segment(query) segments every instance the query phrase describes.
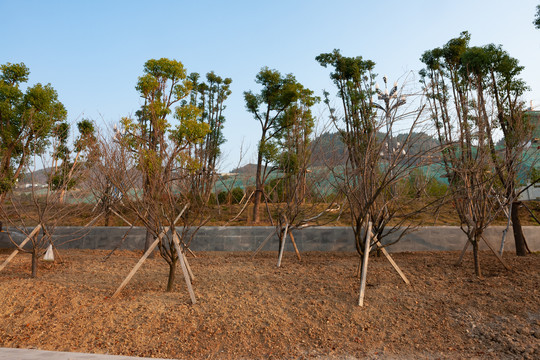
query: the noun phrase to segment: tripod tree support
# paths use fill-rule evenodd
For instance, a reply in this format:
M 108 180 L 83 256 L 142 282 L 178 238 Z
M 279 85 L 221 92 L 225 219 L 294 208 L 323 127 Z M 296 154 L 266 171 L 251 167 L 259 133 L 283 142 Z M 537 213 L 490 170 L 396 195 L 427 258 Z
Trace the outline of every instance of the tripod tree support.
M 22 249 L 26 243 L 32 239 L 41 230 L 42 224 L 38 224 L 33 230 L 19 246 L 18 244 L 18 248 L 12 252 L 8 258 L 0 265 L 0 271 L 4 269 L 15 256 L 19 253 L 20 249 L 22 250 Z
M 165 235 L 169 230 L 171 226 L 166 226 L 161 232 L 156 239 L 150 246 L 148 249 L 139 260 L 135 266 L 121 284 L 112 296 L 111 298 L 117 297 L 124 287 L 128 284 L 131 279 L 156 247 Z M 184 212 L 188 205 L 186 205 L 177 217 L 174 222 L 175 223 L 178 221 Z
M 189 271 L 187 266 L 186 259 L 180 245 L 178 237 L 175 231 L 173 235 L 173 240 L 180 262 L 181 267 L 188 290 L 192 304 L 196 304 L 196 300 L 195 296 L 190 279 L 190 275 L 191 271 Z

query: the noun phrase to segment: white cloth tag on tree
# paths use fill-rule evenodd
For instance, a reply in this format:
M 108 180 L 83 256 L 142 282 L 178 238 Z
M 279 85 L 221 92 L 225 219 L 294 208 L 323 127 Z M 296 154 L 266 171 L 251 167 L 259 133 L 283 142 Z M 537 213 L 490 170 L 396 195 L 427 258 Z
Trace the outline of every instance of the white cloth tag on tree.
M 49 244 L 49 245 L 43 258 L 44 261 L 54 261 L 54 254 L 52 244 Z

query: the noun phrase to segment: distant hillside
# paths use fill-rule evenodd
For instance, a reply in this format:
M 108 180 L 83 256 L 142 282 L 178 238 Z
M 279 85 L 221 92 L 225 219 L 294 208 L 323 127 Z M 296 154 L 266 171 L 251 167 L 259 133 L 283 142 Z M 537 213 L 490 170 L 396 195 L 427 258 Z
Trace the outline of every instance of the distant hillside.
M 245 175 L 255 175 L 257 166 L 256 164 L 247 164 L 245 165 L 235 169 L 231 170 L 231 173 L 235 173 Z
M 51 171 L 51 168 L 37 170 L 33 172 L 27 172 L 23 174 L 20 178 L 18 182 L 19 186 L 32 183 L 37 184 L 46 184 L 48 180 L 48 176 Z
M 347 154 L 347 149 L 341 138 L 340 134 L 336 132 L 332 133 L 327 132 L 321 135 L 312 141 L 312 154 L 310 166 L 334 166 L 345 163 Z M 438 146 L 438 141 L 430 135 L 420 132 L 411 134 L 410 146 L 407 149 L 407 153 L 411 156 L 415 156 L 423 153 Z M 256 172 L 256 164 L 248 164 L 232 170 L 231 173 L 236 173 L 244 175 L 254 176 Z M 409 134 L 399 134 L 393 138 L 394 149 L 399 147 L 398 143 L 402 144 L 406 139 Z M 431 157 L 431 161 L 438 161 L 438 153 L 435 153 L 435 157 Z M 385 135 L 381 133 L 379 136 L 382 139 Z
M 345 144 L 343 142 L 339 133 L 324 133 L 313 141 L 312 156 L 312 166 L 318 166 L 329 165 L 333 166 L 344 163 L 346 159 L 347 151 Z M 438 146 L 438 141 L 430 135 L 420 132 L 411 134 L 411 138 L 409 142 L 410 146 L 406 150 L 409 156 L 415 156 L 423 153 Z M 408 134 L 399 134 L 393 138 L 393 148 L 398 148 L 402 143 L 406 141 Z M 382 139 L 385 135 L 381 132 L 378 136 Z M 436 153 L 434 160 L 439 157 Z

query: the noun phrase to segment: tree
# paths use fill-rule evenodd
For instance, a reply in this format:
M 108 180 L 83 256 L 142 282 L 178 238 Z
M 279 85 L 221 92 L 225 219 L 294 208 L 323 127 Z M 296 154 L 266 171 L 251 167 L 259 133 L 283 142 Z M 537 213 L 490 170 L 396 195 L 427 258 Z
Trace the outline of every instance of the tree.
M 42 154 L 48 144 L 53 131 L 59 123 L 65 121 L 67 113 L 63 105 L 58 99 L 57 93 L 50 84 L 45 85 L 39 84 L 29 87 L 23 92 L 20 87 L 28 81 L 30 71 L 23 63 L 15 64 L 8 63 L 0 66 L 1 71 L 0 78 L 0 204 L 12 188 L 33 154 Z
M 535 18 L 533 22 L 533 23 L 537 29 L 540 29 L 540 5 L 537 5 L 536 9 L 536 13 Z
M 18 248 L 13 253 L 0 267 L 1 270 L 18 252 L 31 253 L 31 274 L 33 278 L 37 277 L 39 260 L 45 253 L 47 248 L 55 246 L 55 240 L 54 236 L 55 229 L 62 219 L 81 210 L 80 204 L 64 204 L 64 193 L 76 184 L 76 179 L 85 178 L 89 167 L 80 165 L 77 161 L 69 162 L 69 150 L 68 146 L 69 124 L 62 122 L 56 126 L 53 132 L 55 138 L 50 147 L 50 154 L 41 153 L 41 159 L 43 168 L 42 172 L 46 173 L 46 184 L 38 184 L 34 176 L 36 171 L 28 166 L 25 167 L 25 176 L 31 179 L 30 195 L 23 190 L 11 190 L 7 195 L 9 202 L 9 211 L 0 206 L 0 216 L 8 220 L 9 224 L 19 230 L 26 238 L 22 243 L 17 243 L 9 232 L 10 240 Z M 80 155 L 83 150 L 81 143 L 93 143 L 92 138 L 94 138 L 92 123 L 86 120 L 79 123 L 80 136 L 77 141 Z M 78 194 L 84 197 L 83 191 Z M 60 159 L 62 164 L 57 165 Z M 29 246 L 24 248 L 26 242 Z
M 116 138 L 116 142 L 102 142 L 104 156 L 101 167 L 112 183 L 124 196 L 123 200 L 127 207 L 131 209 L 145 226 L 152 240 L 145 250 L 146 257 L 155 246 L 159 247 L 160 254 L 169 265 L 169 273 L 167 291 L 172 291 L 175 279 L 175 271 L 178 260 L 184 264 L 184 255 L 195 232 L 190 230 L 193 226 L 200 227 L 207 219 L 204 214 L 207 204 L 202 197 L 201 188 L 197 185 L 202 166 L 195 152 L 204 140 L 210 130 L 208 124 L 200 121 L 201 111 L 197 106 L 181 101 L 189 97 L 193 85 L 186 75 L 185 69 L 179 61 L 166 59 L 146 61 L 144 70 L 145 74 L 139 78 L 137 89 L 145 100 L 145 104 L 139 115 L 139 122 L 129 118 L 122 118 L 123 133 Z M 174 111 L 174 120 L 167 117 Z M 194 296 L 190 290 L 192 302 L 196 302 Z M 178 220 L 182 221 L 182 225 L 177 225 Z M 179 103 L 173 110 L 172 105 Z M 139 190 L 142 184 L 142 195 Z
M 491 44 L 480 47 L 469 47 L 470 34 L 464 32 L 459 38 L 450 40 L 442 49 L 436 49 L 424 53 L 423 60 L 427 66 L 421 75 L 432 84 L 438 78 L 441 83 L 445 76 L 456 90 L 460 102 L 471 101 L 465 106 L 458 104 L 462 116 L 472 112 L 477 125 L 479 139 L 486 144 L 476 143 L 474 139 L 468 140 L 462 146 L 484 147 L 490 156 L 490 165 L 494 170 L 498 184 L 493 190 L 502 200 L 503 205 L 508 207 L 512 222 L 517 255 L 526 255 L 525 240 L 519 219 L 519 200 L 520 174 L 526 172 L 525 165 L 526 150 L 531 134 L 531 127 L 524 113 L 525 108 L 521 97 L 528 88 L 519 76 L 523 69 L 517 59 L 513 58 L 499 46 Z M 448 105 L 442 102 L 445 89 L 440 95 L 435 93 L 435 88 L 431 87 L 431 97 L 437 99 L 440 108 Z M 498 132 L 502 132 L 502 146 L 497 146 L 496 136 Z M 464 123 L 467 131 L 470 127 L 469 123 Z
M 264 185 L 270 173 L 268 166 L 270 160 L 275 154 L 276 149 L 273 140 L 290 125 L 284 121 L 283 113 L 297 100 L 304 89 L 302 85 L 297 82 L 294 76 L 290 74 L 283 76 L 277 71 L 264 67 L 256 76 L 256 83 L 261 85 L 262 88 L 259 94 L 255 94 L 251 91 L 243 92 L 247 110 L 252 113 L 261 126 L 261 135 L 258 147 L 258 151 L 253 212 L 253 220 L 255 223 L 259 222 L 259 208 L 264 192 Z
M 52 155 L 53 164 L 50 179 L 53 190 L 59 190 L 59 202 L 63 203 L 66 192 L 75 186 L 80 179 L 74 178 L 75 170 L 80 168 L 81 165 L 90 166 L 91 161 L 96 157 L 95 148 L 96 140 L 94 124 L 89 119 L 84 119 L 77 123 L 79 137 L 75 140 L 74 149 L 76 153 L 72 162 L 71 159 L 72 151 L 68 145 L 68 138 L 70 127 L 68 123 L 63 122 L 57 125 L 53 131 L 55 146 L 55 150 Z
M 208 201 L 216 179 L 216 171 L 217 161 L 221 153 L 220 147 L 225 141 L 223 133 L 223 125 L 226 119 L 222 112 L 226 109 L 225 102 L 231 93 L 230 86 L 232 79 L 228 78 L 224 79 L 212 72 L 206 74 L 206 78 L 207 82 L 199 82 L 199 74 L 195 73 L 190 74 L 189 78 L 192 82 L 194 91 L 191 92 L 190 104 L 198 107 L 201 111 L 199 121 L 208 124 L 210 130 L 202 143 L 196 145 L 195 155 L 201 165 L 200 184 L 204 198 Z
M 501 209 L 500 197 L 505 204 L 517 201 L 516 190 L 523 152 L 527 141 L 528 128 L 523 116 L 523 105 L 519 98 L 526 88 L 522 80 L 517 77 L 522 69 L 517 62 L 499 47 L 491 44 L 483 47 L 469 47 L 470 35 L 464 31 L 458 38 L 451 39 L 442 47 L 427 51 L 420 58 L 426 66 L 420 73 L 430 104 L 430 108 L 440 142 L 448 146 L 442 154 L 442 160 L 449 178 L 452 198 L 468 240 L 472 244 L 476 275 L 481 276 L 478 252 L 478 246 L 484 231 Z M 500 127 L 507 145 L 502 149 L 496 149 L 493 130 Z M 514 221 L 517 250 L 523 239 L 519 221 Z
M 146 61 L 144 68 L 144 75 L 139 77 L 136 89 L 145 103 L 136 114 L 138 122 L 136 126 L 127 118 L 126 129 L 133 130 L 133 147 L 139 156 L 139 163 L 143 177 L 143 190 L 148 202 L 160 190 L 154 187 L 159 183 L 158 179 L 160 175 L 159 169 L 162 165 L 166 150 L 167 132 L 171 126 L 167 119 L 171 113 L 173 105 L 188 97 L 193 87 L 192 82 L 188 79 L 183 64 L 179 61 L 162 58 L 158 60 L 154 59 Z M 198 115 L 199 111 L 194 105 L 187 105 L 176 108 L 174 116 L 184 116 L 190 113 Z M 148 229 L 145 244 L 145 251 L 153 241 L 152 230 Z M 155 229 L 157 226 L 149 226 Z
M 276 176 L 269 183 L 268 197 L 275 200 L 272 207 L 276 218 L 270 217 L 271 222 L 275 227 L 275 232 L 279 239 L 279 250 L 277 266 L 280 268 L 284 250 L 286 238 L 289 236 L 300 261 L 300 256 L 292 231 L 329 222 L 341 214 L 328 218 L 327 211 L 334 203 L 322 204 L 312 198 L 312 191 L 316 182 L 327 178 L 328 173 L 319 169 L 311 168 L 311 156 L 313 144 L 311 138 L 315 125 L 314 118 L 311 111 L 311 107 L 320 100 L 308 89 L 302 89 L 298 99 L 283 112 L 281 122 L 285 128 L 271 140 L 275 149 L 274 157 L 267 159 L 273 161 Z M 259 246 L 255 253 L 262 249 L 270 236 Z M 314 200 L 308 203 L 309 199 Z
M 374 62 L 360 57 L 344 57 L 337 49 L 330 53 L 323 53 L 315 59 L 324 67 L 331 67 L 333 71 L 330 76 L 337 88 L 341 106 L 340 111 L 331 106 L 329 93 L 325 92 L 325 101 L 330 111 L 330 117 L 346 147 L 347 160 L 343 166 L 335 167 L 333 172 L 338 182 L 339 190 L 346 196 L 350 209 L 357 250 L 362 255 L 364 247 L 363 229 L 371 222 L 374 235 L 378 242 L 393 234 L 398 234 L 397 241 L 408 231 L 413 228 L 411 219 L 414 214 L 406 211 L 406 203 L 411 201 L 399 188 L 412 171 L 429 161 L 429 155 L 437 150 L 417 144 L 425 139 L 413 134 L 420 126 L 420 115 L 422 107 L 407 114 L 400 114 L 398 110 L 404 103 L 396 84 L 387 95 L 388 103 L 386 107 L 377 106 L 373 99 L 377 92 L 375 85 Z M 401 136 L 403 142 L 396 142 L 391 135 L 392 128 L 398 127 L 401 121 L 410 121 L 410 130 Z M 410 155 L 412 148 L 423 149 L 414 155 Z M 383 116 L 377 116 L 377 108 L 383 109 Z

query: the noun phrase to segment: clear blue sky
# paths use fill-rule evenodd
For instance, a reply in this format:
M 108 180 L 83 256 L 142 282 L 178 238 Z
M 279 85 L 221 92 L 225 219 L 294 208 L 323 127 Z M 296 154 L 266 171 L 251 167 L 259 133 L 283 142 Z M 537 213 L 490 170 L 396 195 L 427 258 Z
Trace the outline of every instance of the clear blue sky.
M 0 64 L 23 62 L 31 69 L 30 83 L 51 83 L 68 110 L 69 119 L 74 122 L 84 117 L 94 120 L 103 128 L 138 110 L 141 103 L 134 87 L 147 59 L 166 57 L 180 60 L 190 72 L 206 73 L 213 70 L 219 75 L 233 78 L 232 94 L 227 103 L 224 152 L 226 157 L 221 166 L 222 170 L 230 170 L 238 162 L 240 143 L 249 150 L 243 162 L 254 161 L 256 144 L 260 131 L 258 124 L 244 108 L 243 93 L 247 90 L 258 90 L 253 78 L 262 66 L 268 66 L 284 73 L 293 73 L 299 81 L 321 95 L 324 88 L 334 93 L 327 71 L 313 59 L 319 54 L 338 48 L 345 56 L 360 56 L 375 61 L 377 74 L 387 74 L 392 82 L 408 72 L 417 73 L 422 67 L 419 58 L 424 51 L 444 44 L 465 29 L 472 34 L 471 45 L 500 44 L 526 68 L 522 76 L 532 89 L 524 98 L 540 107 L 540 32 L 532 24 L 538 0 L 504 1 L 500 0 L 406 1 L 293 1 L 112 1 L 49 1 L 0 0 L 0 17 L 2 21 L 2 39 L 0 47 Z

